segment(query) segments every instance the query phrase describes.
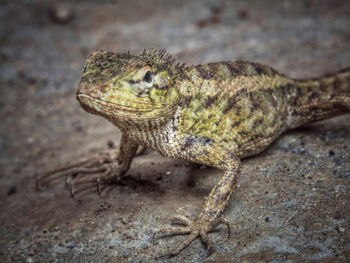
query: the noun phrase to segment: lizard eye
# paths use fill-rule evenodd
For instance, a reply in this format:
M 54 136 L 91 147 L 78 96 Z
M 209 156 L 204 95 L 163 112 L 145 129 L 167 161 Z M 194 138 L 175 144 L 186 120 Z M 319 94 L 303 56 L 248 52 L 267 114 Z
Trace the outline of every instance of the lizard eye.
M 151 71 L 147 71 L 144 76 L 144 79 L 143 80 L 148 83 L 151 83 L 152 81 L 152 72 Z

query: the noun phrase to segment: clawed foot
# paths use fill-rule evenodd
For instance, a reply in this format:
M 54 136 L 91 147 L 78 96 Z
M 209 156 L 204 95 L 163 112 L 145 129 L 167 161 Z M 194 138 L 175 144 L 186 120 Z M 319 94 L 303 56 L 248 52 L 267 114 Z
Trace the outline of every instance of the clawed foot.
M 172 224 L 178 226 L 172 226 L 164 227 L 160 229 L 153 235 L 153 240 L 157 235 L 162 233 L 168 236 L 175 235 L 184 235 L 188 233 L 189 237 L 173 251 L 165 255 L 159 256 L 158 258 L 168 257 L 172 257 L 177 255 L 183 250 L 191 244 L 196 238 L 200 237 L 207 249 L 209 253 L 213 247 L 213 243 L 209 237 L 208 238 L 208 233 L 213 232 L 218 225 L 223 224 L 227 226 L 228 232 L 228 238 L 230 235 L 230 227 L 228 222 L 223 216 L 215 220 L 211 220 L 210 218 L 200 215 L 196 221 L 192 221 L 187 218 L 183 216 L 177 216 L 172 219 Z
M 91 157 L 70 165 L 53 170 L 37 177 L 37 189 L 40 190 L 43 186 L 47 186 L 53 181 L 59 178 L 66 177 L 66 186 L 73 197 L 75 192 L 79 192 L 91 187 L 91 184 L 96 184 L 97 191 L 100 195 L 102 188 L 102 186 L 119 180 L 125 169 L 118 165 L 116 160 L 117 158 L 116 150 L 107 150 Z M 81 186 L 78 190 L 74 189 L 77 185 Z
M 103 186 L 117 182 L 121 180 L 121 176 L 124 172 L 124 168 L 123 170 L 117 163 L 107 163 L 95 168 L 80 168 L 76 169 L 77 175 L 72 175 L 74 174 L 68 176 L 66 182 L 66 187 L 70 192 L 73 198 L 75 193 L 83 191 L 95 185 L 97 193 L 101 195 L 103 188 Z M 80 188 L 76 189 L 77 185 Z

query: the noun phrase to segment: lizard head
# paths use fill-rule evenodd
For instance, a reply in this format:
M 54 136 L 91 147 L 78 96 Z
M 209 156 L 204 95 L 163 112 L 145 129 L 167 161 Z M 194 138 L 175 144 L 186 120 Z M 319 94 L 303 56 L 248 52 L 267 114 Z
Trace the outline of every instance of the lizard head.
M 175 65 L 173 60 L 162 51 L 154 51 L 146 50 L 138 56 L 133 56 L 128 53 L 119 53 L 96 51 L 87 59 L 81 80 L 77 92 L 77 99 L 85 110 L 91 113 L 101 115 L 118 125 L 123 122 L 142 123 L 148 123 L 153 120 L 159 123 L 166 118 L 172 116 L 179 100 L 179 93 L 175 86 L 176 78 L 183 66 Z

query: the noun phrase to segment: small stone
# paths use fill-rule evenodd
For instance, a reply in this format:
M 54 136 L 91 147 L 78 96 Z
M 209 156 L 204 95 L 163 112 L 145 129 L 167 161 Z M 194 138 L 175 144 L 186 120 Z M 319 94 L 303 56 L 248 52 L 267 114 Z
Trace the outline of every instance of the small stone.
M 120 218 L 121 222 L 125 225 L 128 224 L 128 218 L 124 216 L 123 216 L 121 217 Z
M 171 171 L 166 171 L 166 175 L 170 175 L 171 173 Z
M 314 223 L 313 222 L 313 227 L 317 228 L 321 228 L 322 226 L 322 224 L 318 222 Z
M 107 144 L 110 149 L 114 149 L 115 148 L 115 144 L 114 141 L 110 140 L 109 141 L 108 139 Z
M 33 144 L 34 142 L 34 138 L 32 137 L 28 137 L 27 140 L 27 144 Z
M 66 24 L 70 22 L 73 19 L 74 15 L 74 9 L 72 5 L 66 2 L 67 3 L 61 2 L 57 2 L 50 8 L 49 12 L 49 16 L 52 21 L 58 24 Z
M 270 221 L 269 217 L 266 217 L 265 220 L 265 222 L 269 222 Z
M 345 232 L 345 228 L 340 226 L 337 227 L 338 232 L 343 233 Z

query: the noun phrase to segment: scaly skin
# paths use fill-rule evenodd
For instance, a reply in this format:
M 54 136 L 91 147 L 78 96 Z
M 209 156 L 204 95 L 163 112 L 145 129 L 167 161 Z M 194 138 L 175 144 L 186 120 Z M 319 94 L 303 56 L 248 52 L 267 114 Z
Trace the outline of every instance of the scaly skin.
M 117 179 L 127 171 L 139 145 L 149 147 L 168 157 L 179 158 L 221 169 L 224 175 L 209 195 L 200 214 L 195 221 L 179 216 L 174 219 L 181 222 L 184 226 L 164 227 L 156 233 L 189 234 L 189 238 L 168 256 L 175 256 L 199 236 L 210 249 L 213 245 L 206 234 L 222 223 L 228 225 L 227 220 L 222 217 L 222 212 L 226 206 L 239 177 L 241 159 L 261 152 L 285 131 L 307 123 L 350 112 L 350 68 L 315 79 L 297 80 L 291 79 L 264 65 L 244 61 L 210 63 L 205 65 L 187 66 L 175 63 L 174 59 L 164 51 L 145 50 L 141 55 L 135 57 L 127 53 L 96 52 L 87 60 L 77 94 L 77 98 L 86 111 L 103 116 L 117 126 L 123 133 L 119 154 L 117 158 L 118 164 L 104 164 L 102 169 L 91 168 L 88 172 L 74 168 L 74 173 L 104 172 L 96 176 L 77 178 L 71 185 L 96 182 L 105 184 Z

